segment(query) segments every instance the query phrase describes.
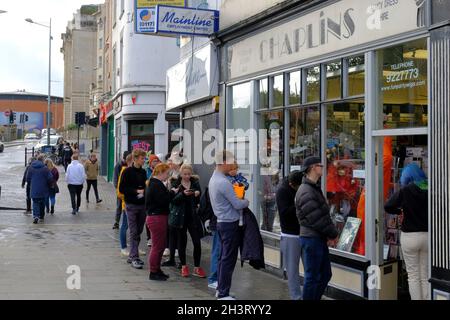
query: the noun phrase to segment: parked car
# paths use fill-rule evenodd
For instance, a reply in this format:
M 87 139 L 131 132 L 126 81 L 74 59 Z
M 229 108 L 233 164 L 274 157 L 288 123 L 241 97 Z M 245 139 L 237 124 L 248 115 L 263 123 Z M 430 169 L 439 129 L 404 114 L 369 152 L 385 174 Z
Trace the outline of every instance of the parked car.
M 47 135 L 47 128 L 43 128 L 45 129 L 42 129 L 41 134 L 41 136 L 42 138 Z M 56 135 L 57 133 L 55 129 L 51 128 L 50 129 L 50 135 L 53 136 L 51 135 Z
M 4 145 L 1 141 L 0 144 L 0 153 L 4 151 Z
M 47 136 L 43 136 L 40 141 L 36 144 L 35 149 L 40 150 L 42 147 L 47 146 L 48 146 L 47 140 Z M 56 150 L 58 140 L 62 137 L 58 135 L 51 135 L 50 138 L 50 146 L 54 147 Z
M 37 134 L 33 133 L 29 133 L 25 135 L 25 140 L 38 140 L 39 138 Z

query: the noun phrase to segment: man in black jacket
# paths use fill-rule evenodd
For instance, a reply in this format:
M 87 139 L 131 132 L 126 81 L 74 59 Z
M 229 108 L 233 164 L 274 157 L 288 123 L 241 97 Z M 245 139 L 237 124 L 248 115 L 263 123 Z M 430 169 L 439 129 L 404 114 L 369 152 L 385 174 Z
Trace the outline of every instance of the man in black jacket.
M 281 229 L 281 250 L 283 261 L 283 266 L 287 272 L 289 292 L 292 300 L 300 300 L 302 296 L 301 291 L 299 272 L 299 267 L 301 251 L 299 238 L 300 234 L 300 226 L 296 215 L 295 196 L 298 189 L 302 182 L 303 174 L 297 170 L 290 173 L 289 176 L 282 181 L 279 186 L 276 193 L 276 202 L 279 214 Z
M 323 167 L 319 157 L 309 157 L 304 160 L 302 170 L 305 174 L 302 184 L 299 188 L 295 197 L 295 201 L 297 217 L 300 224 L 300 240 L 305 277 L 303 293 L 303 300 L 320 300 L 332 276 L 327 240 L 335 239 L 338 233 L 332 221 L 329 213 L 330 209 L 318 183 L 320 178 L 323 174 Z
M 127 167 L 126 160 L 127 156 L 132 152 L 126 151 L 124 151 L 122 159 L 118 161 L 114 168 L 113 181 L 114 186 L 117 191 L 118 180 L 122 167 Z M 116 210 L 115 221 L 113 227 L 113 229 L 119 229 L 119 224 L 122 212 L 122 200 L 118 197 L 117 196 L 116 205 Z

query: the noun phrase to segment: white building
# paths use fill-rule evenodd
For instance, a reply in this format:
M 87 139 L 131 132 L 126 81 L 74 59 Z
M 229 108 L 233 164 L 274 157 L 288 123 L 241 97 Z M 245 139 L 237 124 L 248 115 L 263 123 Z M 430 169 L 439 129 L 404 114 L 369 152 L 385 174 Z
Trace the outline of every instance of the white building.
M 135 33 L 134 6 L 134 0 L 112 1 L 112 80 L 111 99 L 103 103 L 100 120 L 102 124 L 102 154 L 108 155 L 102 157 L 102 165 L 103 173 L 111 180 L 115 162 L 120 158 L 123 151 L 139 147 L 157 154 L 166 154 L 168 150 L 168 124 L 165 113 L 166 70 L 177 62 L 179 58 L 179 49 L 175 38 Z

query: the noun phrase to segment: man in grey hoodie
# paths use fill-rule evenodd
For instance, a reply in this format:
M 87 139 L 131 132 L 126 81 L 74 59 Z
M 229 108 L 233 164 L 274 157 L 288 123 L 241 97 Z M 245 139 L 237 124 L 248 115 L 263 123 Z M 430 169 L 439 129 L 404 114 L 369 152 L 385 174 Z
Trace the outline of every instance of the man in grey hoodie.
M 230 152 L 225 150 L 216 154 L 216 168 L 211 178 L 208 186 L 211 205 L 214 213 L 217 218 L 217 230 L 222 248 L 220 254 L 218 264 L 218 293 L 217 298 L 225 300 L 234 300 L 229 294 L 231 286 L 232 276 L 236 263 L 238 255 L 239 241 L 239 223 L 240 215 L 239 211 L 248 207 L 249 203 L 248 199 L 239 199 L 235 193 L 232 185 L 226 176 L 234 167 L 235 161 L 234 155 Z

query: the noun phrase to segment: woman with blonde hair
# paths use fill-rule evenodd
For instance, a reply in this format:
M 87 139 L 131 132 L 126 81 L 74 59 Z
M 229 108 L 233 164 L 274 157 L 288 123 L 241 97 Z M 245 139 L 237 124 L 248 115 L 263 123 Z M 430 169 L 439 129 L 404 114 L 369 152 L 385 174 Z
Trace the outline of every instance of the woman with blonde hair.
M 170 188 L 176 193 L 170 205 L 170 211 L 169 224 L 177 230 L 178 246 L 178 252 L 182 267 L 181 272 L 182 277 L 188 277 L 190 273 L 186 261 L 187 232 L 189 231 L 194 247 L 194 266 L 193 275 L 198 277 L 205 278 L 206 274 L 200 266 L 201 254 L 201 241 L 200 228 L 201 222 L 197 214 L 197 209 L 199 204 L 201 192 L 199 178 L 193 174 L 193 169 L 191 165 L 187 164 L 183 164 L 180 168 L 179 177 L 172 180 Z
M 59 178 L 59 174 L 58 170 L 51 159 L 45 159 L 45 164 L 50 171 L 53 177 L 52 183 L 51 184 L 49 188 L 49 195 L 46 200 L 46 212 L 49 213 L 54 214 L 54 208 L 56 201 L 56 193 L 59 193 L 59 188 L 57 184 L 57 182 Z
M 170 191 L 166 188 L 165 183 L 169 176 L 169 165 L 162 163 L 156 166 L 153 171 L 151 177 L 148 181 L 145 193 L 145 207 L 147 216 L 146 223 L 151 233 L 152 243 L 151 251 L 148 257 L 148 261 L 150 268 L 149 280 L 166 281 L 169 276 L 163 273 L 161 269 L 161 262 L 164 250 L 166 248 L 169 207 L 170 202 L 174 194 L 174 191 Z

